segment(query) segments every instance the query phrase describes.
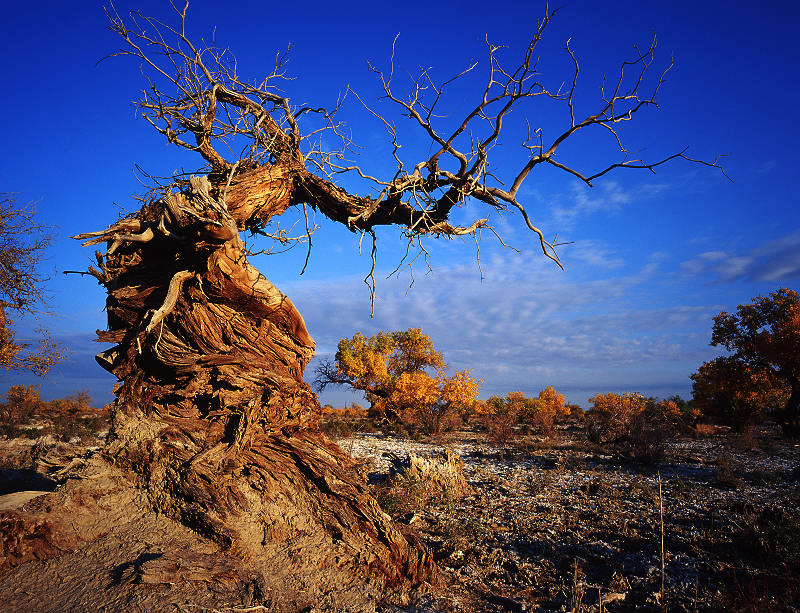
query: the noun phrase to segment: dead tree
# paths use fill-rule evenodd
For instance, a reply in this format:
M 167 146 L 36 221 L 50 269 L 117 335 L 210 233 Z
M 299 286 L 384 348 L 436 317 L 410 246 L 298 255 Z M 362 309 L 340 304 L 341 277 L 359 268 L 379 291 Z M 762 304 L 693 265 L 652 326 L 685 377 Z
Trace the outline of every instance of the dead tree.
M 396 225 L 414 247 L 427 237 L 475 236 L 490 229 L 487 213 L 459 226 L 450 221 L 453 210 L 472 200 L 485 210 L 518 213 L 545 255 L 560 265 L 557 253 L 518 198 L 521 185 L 539 165 L 551 165 L 588 184 L 618 168 L 653 169 L 677 157 L 692 161 L 685 150 L 648 163 L 628 156 L 616 129 L 656 102 L 664 74 L 648 80 L 656 42 L 621 65 L 617 80 L 604 89 L 596 113 L 578 117 L 573 103 L 579 72 L 578 61 L 567 43 L 574 69 L 566 89 L 550 90 L 541 82 L 534 53 L 554 13 L 545 14 L 518 63 L 509 69 L 501 61 L 501 47 L 486 43 L 487 79 L 475 104 L 454 128 L 446 132 L 437 125 L 439 106 L 453 81 L 477 75 L 478 61 L 441 85 L 424 69 L 413 82 L 410 92 L 397 93 L 393 82 L 394 52 L 388 72 L 374 69 L 384 96 L 430 138 L 432 154 L 410 165 L 398 156 L 399 138 L 395 125 L 365 103 L 365 108 L 383 123 L 395 148 L 396 172 L 388 179 L 375 178 L 346 161 L 348 141 L 330 110 L 296 106 L 276 88 L 284 70 L 283 57 L 262 81 L 251 84 L 239 78 L 235 61 L 226 51 L 194 45 L 187 36 L 185 7 L 173 26 L 132 12 L 127 20 L 111 14 L 111 27 L 125 42 L 123 53 L 139 61 L 149 82 L 136 105 L 152 127 L 177 146 L 199 153 L 206 165 L 193 176 L 173 176 L 145 198 L 139 211 L 101 231 L 79 235 L 86 245 L 106 244 L 91 272 L 107 290 L 108 330 L 98 332 L 99 340 L 114 344 L 97 359 L 121 381 L 114 406 L 112 434 L 102 455 L 135 476 L 154 508 L 229 548 L 238 557 L 268 570 L 271 555 L 287 566 L 280 571 L 334 567 L 347 581 L 367 575 L 386 585 L 433 580 L 436 569 L 428 552 L 398 530 L 369 494 L 351 459 L 316 429 L 321 407 L 302 375 L 316 347 L 295 305 L 250 264 L 241 232 L 249 231 L 283 243 L 292 240 L 286 233 L 269 231 L 269 224 L 289 209 L 310 210 L 372 239 L 374 271 L 375 227 Z M 527 161 L 501 181 L 488 164 L 509 113 L 538 99 L 563 104 L 567 126 L 546 138 L 544 129 L 531 130 L 522 140 Z M 588 173 L 557 159 L 559 147 L 577 132 L 601 128 L 620 146 L 620 159 Z M 328 134 L 343 138 L 343 151 L 326 151 L 312 144 L 315 131 L 306 134 L 301 127 L 308 116 L 320 117 Z M 377 186 L 372 195 L 355 195 L 337 186 L 333 177 L 348 171 Z

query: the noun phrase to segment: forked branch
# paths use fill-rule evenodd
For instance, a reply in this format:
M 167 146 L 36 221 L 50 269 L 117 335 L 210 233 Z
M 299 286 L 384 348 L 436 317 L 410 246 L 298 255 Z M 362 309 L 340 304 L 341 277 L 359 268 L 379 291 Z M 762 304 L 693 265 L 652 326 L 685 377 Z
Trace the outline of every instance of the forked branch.
M 236 224 L 258 231 L 289 206 L 308 205 L 354 231 L 369 232 L 381 225 L 401 225 L 410 243 L 423 236 L 477 236 L 481 229 L 489 229 L 490 215 L 508 211 L 519 214 L 527 228 L 537 235 L 542 252 L 560 265 L 554 243 L 547 240 L 520 197 L 522 185 L 539 165 L 548 164 L 592 186 L 594 180 L 620 168 L 655 170 L 670 160 L 681 159 L 720 169 L 719 158 L 709 162 L 689 156 L 686 149 L 655 160 L 639 159 L 624 146 L 619 129 L 646 108 L 658 106 L 658 94 L 672 65 L 651 77 L 657 39 L 620 64 L 615 80 L 603 84 L 595 112 L 581 116 L 575 103 L 581 67 L 568 39 L 564 48 L 573 69 L 566 86 L 548 88 L 538 67 L 538 48 L 556 11 L 546 11 L 517 63 L 507 64 L 502 47 L 485 40 L 485 61 L 474 61 L 456 75 L 437 84 L 431 69 L 423 67 L 411 80 L 410 90 L 400 93 L 396 86 L 395 57 L 397 38 L 393 41 L 387 70 L 371 66 L 385 100 L 421 130 L 433 147 L 426 158 L 407 162 L 400 154 L 400 132 L 387 113 L 370 106 L 359 93 L 352 92 L 365 109 L 383 125 L 391 142 L 396 168 L 392 177 L 378 178 L 347 159 L 351 144 L 335 117 L 342 98 L 331 112 L 319 107 L 296 107 L 276 88 L 285 78 L 286 54 L 279 55 L 271 72 L 261 81 L 250 83 L 239 77 L 236 61 L 228 50 L 193 44 L 187 35 L 186 4 L 181 11 L 173 6 L 179 24 L 174 27 L 136 12 L 130 13 L 130 28 L 116 12 L 109 13 L 110 26 L 127 44 L 120 53 L 140 59 L 148 84 L 137 104 L 146 120 L 171 142 L 199 153 L 208 164 L 213 195 L 225 199 L 241 183 L 260 173 L 280 174 L 286 194 L 280 205 L 244 207 Z M 545 102 L 564 105 L 566 127 L 558 131 L 530 126 L 521 144 L 522 164 L 504 177 L 489 163 L 513 112 L 529 114 Z M 565 142 L 591 129 L 602 129 L 619 149 L 619 158 L 588 171 L 557 157 Z M 480 68 L 487 75 L 473 103 L 459 120 L 448 116 L 449 96 L 456 84 L 474 76 Z M 353 173 L 374 186 L 377 196 L 359 196 L 337 187 L 333 178 L 342 173 Z M 451 220 L 453 211 L 470 201 L 483 205 L 473 219 L 456 225 Z M 340 149 L 325 150 L 317 136 L 325 130 L 340 138 Z M 313 115 L 324 119 L 322 124 L 304 133 L 300 122 Z M 136 240 L 131 233 L 121 240 Z

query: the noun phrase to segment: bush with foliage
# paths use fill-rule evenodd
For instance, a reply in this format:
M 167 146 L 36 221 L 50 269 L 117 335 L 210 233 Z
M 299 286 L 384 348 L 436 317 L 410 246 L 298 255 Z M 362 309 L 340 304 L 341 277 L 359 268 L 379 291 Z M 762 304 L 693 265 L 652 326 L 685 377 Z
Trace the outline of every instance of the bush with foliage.
M 742 360 L 734 357 L 720 357 L 702 365 L 691 377 L 693 384 L 693 396 L 696 406 L 703 415 L 715 422 L 730 426 L 737 432 L 742 432 L 770 415 L 777 409 L 784 406 L 791 392 L 788 385 L 764 369 L 754 369 Z
M 669 403 L 669 408 L 668 413 L 676 417 L 678 426 L 685 432 L 689 432 L 693 430 L 701 419 L 703 415 L 693 398 L 687 401 L 678 395 L 674 395 L 662 402 Z
M 585 413 L 583 409 L 580 405 L 573 403 L 568 403 L 564 405 L 567 412 L 567 417 L 580 423 L 585 422 L 586 417 Z
M 504 445 L 515 436 L 515 428 L 519 423 L 523 415 L 532 409 L 533 399 L 526 397 L 523 392 L 516 391 L 508 393 L 505 397 L 493 396 L 476 406 L 475 413 L 480 415 L 491 440 L 497 444 Z
M 665 400 L 658 402 L 639 393 L 627 393 L 621 394 L 609 393 L 596 395 L 589 399 L 593 407 L 586 413 L 589 439 L 595 443 L 612 447 L 616 450 L 637 460 L 645 462 L 658 461 L 663 455 L 666 443 L 675 433 L 682 422 L 682 414 L 678 403 L 673 400 Z
M 380 332 L 370 338 L 358 332 L 352 338 L 340 340 L 334 361 L 324 362 L 317 370 L 316 387 L 320 391 L 329 385 L 346 385 L 365 392 L 372 413 L 419 426 L 432 435 L 451 425 L 458 414 L 467 414 L 473 410 L 481 382 L 471 377 L 468 371 L 462 371 L 448 377 L 442 353 L 436 350 L 430 337 L 417 328 L 393 332 Z
M 550 437 L 553 433 L 553 426 L 556 420 L 570 414 L 570 410 L 564 402 L 564 396 L 556 391 L 554 387 L 548 386 L 539 392 L 538 397 L 534 398 L 526 397 L 524 393 L 519 391 L 511 392 L 504 397 L 492 396 L 486 402 L 479 405 L 476 412 L 482 415 L 491 438 L 499 443 L 503 443 L 514 436 L 514 429 L 521 424 L 529 424 L 535 427 L 542 433 Z
M 636 417 L 645 410 L 648 401 L 641 393 L 626 393 L 622 394 L 609 393 L 605 394 L 597 394 L 589 399 L 591 407 L 587 413 L 589 439 L 598 444 L 607 444 L 625 440 L 629 437 Z
M 36 385 L 12 385 L 6 393 L 6 401 L 0 404 L 0 420 L 5 424 L 10 424 L 21 425 L 28 424 L 37 412 L 41 410 L 43 402 L 40 398 L 40 386 Z
M 530 418 L 534 425 L 538 427 L 544 434 L 548 435 L 552 434 L 555 421 L 570 414 L 570 409 L 564 404 L 565 396 L 557 392 L 553 386 L 549 386 L 540 391 L 535 403 L 534 411 Z

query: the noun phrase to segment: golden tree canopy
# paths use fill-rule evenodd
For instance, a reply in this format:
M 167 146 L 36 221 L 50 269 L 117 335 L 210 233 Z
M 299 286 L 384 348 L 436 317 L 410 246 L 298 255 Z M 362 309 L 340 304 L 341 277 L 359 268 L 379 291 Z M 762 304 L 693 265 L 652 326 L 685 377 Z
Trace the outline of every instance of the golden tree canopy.
M 10 370 L 26 370 L 42 376 L 53 366 L 64 359 L 63 351 L 45 329 L 39 329 L 39 338 L 34 344 L 23 342 L 16 338 L 13 328 L 13 320 L 26 314 L 38 314 L 45 308 L 45 297 L 43 287 L 46 279 L 40 272 L 40 265 L 52 240 L 51 230 L 37 222 L 33 203 L 19 203 L 13 194 L 0 194 L 0 367 Z
M 382 331 L 369 338 L 360 333 L 340 341 L 334 361 L 323 363 L 318 370 L 316 384 L 320 391 L 329 385 L 346 385 L 366 393 L 373 407 L 381 411 L 404 412 L 439 412 L 450 409 L 465 412 L 473 408 L 481 382 L 471 377 L 469 371 L 460 371 L 449 377 L 442 353 L 437 351 L 430 337 L 422 332 L 421 328 L 411 328 L 404 331 L 386 332 Z

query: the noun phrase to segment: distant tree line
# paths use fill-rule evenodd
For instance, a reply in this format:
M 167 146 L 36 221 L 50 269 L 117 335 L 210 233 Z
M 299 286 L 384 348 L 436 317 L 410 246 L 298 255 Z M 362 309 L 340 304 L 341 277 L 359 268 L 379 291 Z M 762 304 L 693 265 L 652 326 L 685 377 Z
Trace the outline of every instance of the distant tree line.
M 430 337 L 417 328 L 392 332 L 379 332 L 370 338 L 360 333 L 340 341 L 334 358 L 326 361 L 318 368 L 315 383 L 318 392 L 332 385 L 345 386 L 364 392 L 369 408 L 353 405 L 340 412 L 326 406 L 326 415 L 358 420 L 378 420 L 383 428 L 420 428 L 424 433 L 436 435 L 473 418 L 480 420 L 494 440 L 505 443 L 521 430 L 531 430 L 550 438 L 558 421 L 571 420 L 584 424 L 590 441 L 622 450 L 629 455 L 646 459 L 659 457 L 665 441 L 676 432 L 696 432 L 699 423 L 712 422 L 729 426 L 740 432 L 768 417 L 775 418 L 789 435 L 800 432 L 800 300 L 796 291 L 784 288 L 738 307 L 736 314 L 722 313 L 713 319 L 712 345 L 725 347 L 732 353 L 703 364 L 693 376 L 693 397 L 688 402 L 677 395 L 660 401 L 635 392 L 597 394 L 589 399 L 590 407 L 586 414 L 578 405 L 565 403 L 565 397 L 550 385 L 531 398 L 519 390 L 482 400 L 478 396 L 482 382 L 466 370 L 448 376 L 446 363 Z

